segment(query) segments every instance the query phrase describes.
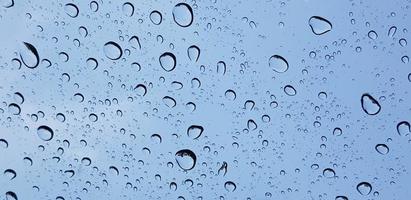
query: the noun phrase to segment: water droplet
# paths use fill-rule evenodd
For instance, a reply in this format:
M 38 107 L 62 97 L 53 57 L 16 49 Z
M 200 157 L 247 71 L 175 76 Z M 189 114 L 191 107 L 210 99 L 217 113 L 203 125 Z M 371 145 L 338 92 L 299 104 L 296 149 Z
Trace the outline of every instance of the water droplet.
M 235 91 L 234 91 L 230 89 L 225 92 L 225 96 L 227 99 L 232 101 L 236 99 L 236 95 Z
M 222 61 L 219 61 L 217 64 L 217 73 L 221 73 L 223 76 L 226 72 L 226 63 Z
M 71 3 L 67 3 L 64 8 L 65 11 L 67 15 L 73 18 L 77 17 L 79 13 L 79 9 L 78 8 L 75 4 Z
M 224 188 L 229 192 L 234 192 L 236 189 L 236 185 L 235 183 L 231 181 L 227 181 L 226 183 L 225 181 Z
M 93 12 L 97 12 L 99 8 L 99 4 L 95 1 L 91 1 L 89 5 L 91 11 L 92 10 Z
M 19 104 L 23 104 L 24 102 L 24 97 L 21 93 L 17 92 L 15 92 L 14 95 L 14 100 Z
M 119 175 L 119 170 L 114 166 L 110 166 L 109 168 L 109 172 L 110 170 L 113 174 L 118 175 Z
M 200 50 L 199 47 L 198 47 L 194 45 L 191 46 L 187 49 L 187 53 L 190 60 L 193 61 L 197 62 L 199 58 L 200 54 Z
M 123 4 L 122 7 L 122 11 L 126 16 L 131 17 L 134 13 L 134 7 L 132 3 L 128 2 L 127 2 Z
M 335 172 L 334 170 L 330 168 L 327 168 L 323 170 L 323 176 L 327 178 L 334 178 L 335 176 Z
M 361 100 L 362 109 L 369 115 L 375 115 L 379 113 L 381 109 L 381 107 L 377 100 L 367 93 L 366 93 L 362 95 Z
M 7 169 L 4 171 L 4 175 L 8 177 L 10 179 L 8 180 L 13 180 L 17 175 L 17 174 L 14 170 L 10 169 Z
M 159 11 L 155 10 L 151 12 L 149 17 L 150 17 L 151 22 L 156 25 L 157 25 L 161 24 L 162 20 L 162 15 Z
M 258 126 L 257 125 L 255 121 L 251 119 L 247 121 L 247 128 L 250 130 L 256 130 Z
M 399 44 L 403 47 L 407 46 L 407 40 L 403 38 L 402 37 L 399 41 Z
M 10 8 L 14 6 L 14 0 L 2 0 L 1 3 L 1 5 L 5 8 Z
M 145 96 L 147 92 L 147 90 L 146 86 L 142 84 L 138 84 L 138 85 L 134 87 L 134 91 L 136 91 L 137 95 L 140 96 Z
M 312 16 L 309 20 L 309 24 L 313 33 L 317 35 L 321 35 L 326 33 L 332 30 L 332 25 L 329 21 L 324 18 L 317 16 Z
M 141 45 L 138 37 L 136 36 L 132 36 L 129 40 L 129 42 L 132 47 L 132 48 L 137 49 L 141 49 Z
M 387 145 L 383 144 L 378 144 L 375 146 L 375 150 L 379 153 L 383 155 L 388 154 L 389 152 L 389 147 Z
M 8 144 L 9 145 L 7 141 L 4 139 L 0 139 L 0 147 L 4 149 L 8 148 Z
M 38 66 L 39 62 L 39 55 L 36 48 L 31 44 L 26 42 L 23 42 L 25 48 L 22 48 L 24 49 L 20 51 L 20 57 L 24 65 L 29 68 L 35 68 Z
M 218 173 L 219 174 L 221 174 L 222 173 L 224 177 L 226 175 L 228 166 L 227 164 L 228 163 L 224 161 L 221 167 L 219 168 Z
M 174 98 L 168 96 L 164 96 L 166 97 L 162 97 L 164 98 L 162 99 L 164 103 L 167 107 L 172 108 L 176 106 L 176 102 Z
M 122 55 L 122 50 L 120 46 L 116 43 L 112 41 L 108 42 L 104 45 L 104 52 L 107 58 L 112 59 L 110 60 L 115 60 L 119 59 Z
M 9 104 L 8 108 L 9 112 L 13 114 L 14 115 L 19 115 L 21 111 L 20 107 L 16 104 L 14 103 L 10 103 L 12 104 Z
M 89 115 L 89 120 L 93 122 L 96 122 L 98 120 L 98 116 L 96 114 L 92 113 Z
M 286 85 L 284 88 L 284 92 L 289 96 L 295 96 L 297 93 L 294 87 L 290 85 Z
M 194 168 L 196 164 L 196 159 L 197 161 L 196 155 L 191 150 L 187 149 L 183 149 L 177 152 L 176 151 L 175 158 L 177 163 L 180 168 L 186 171 Z
M 93 70 L 94 70 L 98 67 L 98 63 L 96 59 L 94 58 L 88 58 L 86 62 L 88 67 Z
M 201 126 L 197 125 L 192 125 L 187 129 L 187 133 L 188 137 L 192 138 L 193 139 L 198 139 L 202 134 L 204 130 L 205 129 Z
M 162 141 L 162 139 L 160 135 L 158 134 L 152 134 L 154 135 L 150 135 L 152 136 L 150 137 L 152 141 L 156 143 L 156 144 L 160 144 Z
M 11 191 L 9 191 L 5 193 L 6 196 L 6 200 L 18 200 L 18 199 L 17 195 L 13 192 Z
M 176 66 L 176 58 L 173 54 L 169 52 L 165 52 L 159 57 L 159 61 L 161 66 L 165 71 L 169 72 L 174 70 Z
M 390 37 L 394 37 L 395 33 L 396 35 L 397 27 L 396 26 L 392 26 L 392 28 L 391 26 L 388 32 L 388 36 Z
M 368 37 L 373 40 L 376 40 L 378 38 L 378 34 L 373 30 L 372 30 L 368 32 Z
M 403 56 L 402 55 L 401 60 L 404 64 L 408 64 L 409 62 L 409 57 L 407 56 Z
M 338 196 L 334 199 L 337 200 L 347 200 L 349 199 L 345 196 Z
M 406 121 L 402 121 L 397 124 L 397 133 L 401 136 L 408 136 L 411 132 L 411 126 L 409 122 Z
M 44 141 L 49 141 L 53 138 L 54 134 L 53 130 L 49 127 L 44 125 L 38 127 L 37 132 L 38 137 Z
M 269 58 L 269 66 L 275 71 L 279 73 L 283 73 L 287 71 L 289 67 L 289 65 L 286 59 L 281 56 L 277 55 L 274 55 Z
M 338 127 L 336 127 L 335 129 L 334 127 L 333 134 L 334 136 L 338 136 L 342 135 L 342 129 Z
M 179 3 L 175 5 L 172 12 L 174 21 L 180 26 L 183 27 L 187 27 L 191 25 L 193 21 L 193 13 L 192 9 L 188 4 L 184 3 Z
M 370 183 L 366 182 L 362 182 L 358 184 L 356 188 L 357 188 L 357 190 L 360 194 L 365 196 L 366 195 L 370 194 L 372 190 L 372 187 Z

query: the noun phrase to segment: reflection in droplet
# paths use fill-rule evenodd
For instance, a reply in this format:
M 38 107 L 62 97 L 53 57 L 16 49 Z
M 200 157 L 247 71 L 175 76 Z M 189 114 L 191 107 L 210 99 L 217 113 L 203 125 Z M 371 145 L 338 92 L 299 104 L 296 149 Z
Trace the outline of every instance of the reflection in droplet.
M 112 59 L 110 60 L 115 60 L 119 59 L 122 55 L 122 50 L 120 46 L 116 43 L 112 41 L 105 43 L 104 48 L 104 52 L 107 58 Z
M 192 138 L 193 139 L 198 139 L 202 134 L 204 130 L 205 129 L 201 126 L 197 125 L 192 125 L 187 129 L 187 133 L 188 137 Z
M 49 127 L 44 125 L 38 127 L 37 132 L 38 137 L 44 141 L 49 141 L 53 138 L 54 134 L 53 130 Z
M 184 3 L 177 3 L 179 4 L 175 5 L 172 12 L 174 21 L 180 26 L 183 27 L 187 27 L 191 25 L 193 21 L 193 11 L 191 7 L 188 4 Z
M 363 111 L 367 113 L 369 115 L 375 115 L 379 113 L 381 109 L 381 107 L 378 101 L 369 94 L 367 93 L 366 93 L 362 95 L 361 99 L 361 103 Z
M 389 152 L 389 147 L 387 145 L 383 144 L 378 144 L 375 146 L 375 150 L 379 153 L 383 155 L 388 154 Z
M 362 182 L 358 184 L 357 187 L 356 186 L 358 192 L 362 195 L 367 195 L 371 193 L 372 189 L 372 187 L 370 183 L 366 182 Z
M 197 161 L 196 155 L 191 150 L 187 149 L 184 149 L 177 152 L 176 151 L 175 158 L 177 163 L 180 168 L 186 171 L 194 168 L 196 164 L 196 159 Z
M 165 52 L 159 57 L 159 61 L 161 66 L 165 71 L 169 72 L 174 70 L 176 66 L 176 58 L 173 54 L 169 52 Z
M 29 68 L 36 68 L 39 64 L 39 55 L 36 48 L 31 44 L 26 42 L 23 42 L 23 43 L 25 47 L 24 49 L 20 51 L 20 57 L 24 65 Z
M 298 93 L 297 92 L 294 87 L 290 85 L 286 85 L 284 88 L 284 92 L 289 96 L 294 96 Z
M 326 33 L 332 30 L 332 25 L 329 21 L 324 18 L 317 16 L 312 16 L 309 20 L 309 24 L 313 33 L 317 35 L 321 35 Z
M 200 50 L 199 47 L 198 47 L 194 45 L 191 46 L 187 49 L 187 53 L 190 60 L 193 61 L 197 62 L 199 58 L 200 54 Z
M 152 23 L 156 25 L 157 25 L 161 24 L 162 20 L 162 15 L 159 11 L 155 10 L 151 12 L 149 17 Z
M 77 17 L 79 13 L 79 9 L 78 8 L 75 4 L 71 3 L 67 3 L 64 8 L 65 11 L 67 15 L 73 18 Z
M 225 181 L 224 187 L 227 191 L 232 192 L 234 192 L 235 191 L 237 186 L 236 185 L 235 183 L 231 181 L 227 181 L 226 183 Z
M 279 73 L 282 73 L 287 71 L 289 67 L 287 60 L 281 56 L 278 55 L 274 55 L 269 58 L 269 66 L 275 71 Z

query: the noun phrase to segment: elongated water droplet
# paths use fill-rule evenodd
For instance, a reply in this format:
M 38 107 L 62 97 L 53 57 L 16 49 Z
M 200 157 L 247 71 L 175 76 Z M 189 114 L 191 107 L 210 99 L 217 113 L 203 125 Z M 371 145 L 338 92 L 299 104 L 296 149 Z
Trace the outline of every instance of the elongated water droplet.
M 195 154 L 191 150 L 187 149 L 183 149 L 176 152 L 175 157 L 177 163 L 180 168 L 186 171 L 189 170 L 193 169 L 195 167 L 197 158 Z
M 284 92 L 289 96 L 294 96 L 298 93 L 297 92 L 294 87 L 290 85 L 286 85 L 284 88 Z
M 156 25 L 160 25 L 162 21 L 162 15 L 159 11 L 155 10 L 151 12 L 149 17 L 152 23 Z
M 277 55 L 274 55 L 269 58 L 269 65 L 273 70 L 277 72 L 282 73 L 287 71 L 289 67 L 287 60 L 281 56 Z
M 391 26 L 388 32 L 388 36 L 390 37 L 394 37 L 395 33 L 396 35 L 397 27 L 396 26 L 392 26 L 392 28 Z
M 115 60 L 119 59 L 122 55 L 122 48 L 116 43 L 112 41 L 105 43 L 104 48 L 104 52 L 107 58 L 112 59 L 110 60 Z
M 317 16 L 312 16 L 309 20 L 309 24 L 313 33 L 317 35 L 321 35 L 326 33 L 332 30 L 332 25 L 329 21 L 324 18 Z
M 13 180 L 17 175 L 17 173 L 12 169 L 7 169 L 4 171 L 4 175 L 8 177 L 10 179 L 8 180 Z
M 179 4 L 175 5 L 172 12 L 174 21 L 180 26 L 183 27 L 187 27 L 191 25 L 193 21 L 193 11 L 191 7 L 188 4 L 184 3 L 177 3 Z
M 36 48 L 31 44 L 26 42 L 23 42 L 23 43 L 25 47 L 24 49 L 20 51 L 20 57 L 24 65 L 29 68 L 36 68 L 39 64 L 39 55 Z
M 370 95 L 367 93 L 366 93 L 362 95 L 361 100 L 362 109 L 369 115 L 375 115 L 379 113 L 381 109 L 381 107 L 378 101 Z
M 14 0 L 2 0 L 1 3 L 1 5 L 5 8 L 10 8 L 14 6 Z
M 190 60 L 193 61 L 197 62 L 199 58 L 200 54 L 200 50 L 199 47 L 198 47 L 194 45 L 191 46 L 187 49 L 187 53 Z
M 161 66 L 165 71 L 169 72 L 174 70 L 176 66 L 176 58 L 173 54 L 169 52 L 165 52 L 159 57 L 159 61 Z
M 49 127 L 44 125 L 38 127 L 37 132 L 38 137 L 44 141 L 49 141 L 53 138 L 54 134 L 53 130 Z
M 389 152 L 389 147 L 387 145 L 383 144 L 378 144 L 375 146 L 375 150 L 379 153 L 383 155 L 388 154 Z
M 378 34 L 373 30 L 372 30 L 368 32 L 368 37 L 373 40 L 376 40 L 378 38 Z
M 405 121 L 402 121 L 397 124 L 397 133 L 401 136 L 409 136 L 407 135 L 411 134 L 411 126 L 409 122 Z

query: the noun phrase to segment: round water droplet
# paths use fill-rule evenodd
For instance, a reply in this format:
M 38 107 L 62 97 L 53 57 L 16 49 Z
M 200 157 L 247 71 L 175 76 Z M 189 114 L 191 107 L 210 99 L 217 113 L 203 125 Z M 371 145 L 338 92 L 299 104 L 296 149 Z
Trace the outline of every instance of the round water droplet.
M 18 200 L 18 199 L 17 195 L 13 192 L 11 191 L 9 191 L 5 193 L 6 199 L 7 200 Z
M 91 1 L 89 5 L 90 9 L 94 12 L 97 12 L 99 8 L 99 4 L 95 1 Z
M 375 146 L 375 150 L 379 153 L 383 155 L 388 154 L 389 152 L 389 147 L 387 145 L 383 144 L 378 144 Z
M 164 96 L 166 97 L 162 97 L 164 98 L 162 99 L 164 103 L 167 107 L 172 108 L 176 106 L 176 102 L 174 98 L 168 96 Z
M 78 8 L 75 4 L 71 3 L 67 3 L 64 8 L 65 11 L 67 15 L 73 18 L 77 17 L 79 13 L 79 9 Z
M 115 60 L 119 59 L 122 55 L 122 50 L 120 46 L 116 43 L 112 41 L 105 43 L 104 48 L 104 52 L 107 58 L 112 59 L 110 60 Z
M 289 65 L 286 59 L 281 56 L 277 55 L 274 55 L 269 58 L 269 64 L 270 68 L 271 68 L 275 71 L 279 73 L 282 73 L 287 71 L 289 67 Z
M 44 125 L 38 127 L 37 132 L 38 137 L 44 141 L 49 141 L 53 138 L 54 134 L 53 130 L 49 127 Z
M 12 169 L 6 169 L 4 172 L 4 174 L 7 178 L 8 177 L 9 180 L 13 180 L 17 175 L 17 173 Z
M 83 157 L 81 160 L 81 163 L 86 166 L 92 165 L 91 164 L 91 159 L 87 157 Z
M 365 196 L 366 195 L 370 194 L 372 190 L 372 187 L 370 183 L 366 182 L 362 182 L 358 184 L 356 188 L 357 188 L 357 190 L 360 194 Z
M 140 96 L 145 96 L 147 92 L 147 90 L 146 86 L 142 84 L 138 84 L 138 85 L 134 87 L 134 91 L 136 91 L 137 95 Z
M 179 4 L 175 5 L 172 12 L 174 21 L 180 26 L 183 27 L 187 27 L 191 25 L 193 21 L 193 11 L 191 7 L 188 4 L 184 3 L 177 3 Z
M 93 70 L 94 70 L 98 67 L 98 63 L 96 59 L 94 58 L 88 58 L 86 62 L 88 67 L 89 68 Z
M 225 181 L 224 187 L 227 191 L 232 192 L 234 192 L 236 189 L 236 185 L 235 183 L 231 181 L 227 181 L 226 183 Z
M 376 40 L 378 38 L 378 34 L 373 30 L 372 30 L 368 32 L 368 37 L 373 40 Z
M 200 54 L 200 50 L 199 47 L 198 47 L 194 45 L 191 46 L 187 49 L 187 53 L 190 60 L 193 61 L 197 62 L 199 58 Z
M 64 122 L 65 120 L 65 115 L 61 113 L 57 113 L 59 114 L 56 114 L 56 119 L 61 122 Z
M 150 137 L 152 141 L 156 143 L 156 144 L 160 144 L 162 141 L 162 139 L 160 135 L 158 134 L 152 134 L 154 135 L 150 135 L 152 136 Z
M 134 7 L 132 3 L 128 2 L 127 2 L 123 4 L 122 7 L 122 11 L 124 14 L 125 15 L 129 17 L 131 17 L 134 13 Z
M 116 175 L 119 175 L 119 170 L 114 166 L 110 166 L 109 169 L 109 171 L 112 171 L 110 172 Z
M 155 10 L 151 12 L 149 17 L 152 23 L 156 25 L 157 25 L 161 24 L 162 20 L 162 15 L 159 11 Z
M 8 149 L 8 145 L 9 145 L 7 141 L 8 140 L 2 139 L 0 139 L 0 148 L 6 149 L 7 147 Z
M 199 138 L 202 134 L 204 130 L 205 129 L 201 126 L 197 125 L 191 125 L 187 130 L 187 134 L 189 138 L 195 139 Z
M 401 136 L 408 136 L 411 132 L 411 126 L 409 122 L 406 121 L 402 121 L 397 124 L 397 133 Z
M 403 56 L 402 55 L 401 60 L 404 64 L 408 64 L 409 62 L 409 57 L 407 56 Z
M 9 104 L 8 108 L 9 112 L 13 114 L 14 115 L 19 115 L 21 111 L 20 107 L 16 104 L 14 103 L 10 103 L 12 104 Z
M 232 101 L 236 99 L 236 95 L 235 91 L 234 91 L 230 89 L 225 92 L 225 96 L 227 99 Z
M 378 101 L 370 95 L 367 93 L 366 93 L 362 95 L 361 100 L 362 109 L 369 115 L 375 115 L 379 113 L 381 109 L 381 107 Z
M 335 172 L 334 170 L 330 168 L 327 168 L 323 170 L 323 176 L 327 178 L 334 178 L 335 176 Z
M 342 135 L 342 129 L 338 127 L 336 127 L 335 129 L 334 127 L 333 134 L 333 135 L 338 136 Z
M 98 116 L 96 114 L 92 113 L 89 115 L 89 120 L 93 122 L 96 122 L 98 120 Z
M 295 96 L 297 93 L 294 87 L 290 85 L 286 85 L 284 88 L 284 92 L 289 96 Z
M 174 70 L 176 66 L 176 58 L 173 54 L 169 52 L 165 52 L 159 57 L 159 61 L 161 66 L 165 71 L 169 72 Z
M 186 171 L 194 168 L 196 164 L 196 159 L 197 161 L 196 155 L 191 150 L 187 149 L 183 149 L 177 152 L 176 151 L 175 158 L 177 163 L 180 168 Z
M 20 52 L 20 57 L 24 65 L 29 68 L 36 68 L 39 64 L 39 55 L 36 48 L 31 44 L 23 41 L 24 47 Z
M 332 25 L 329 21 L 324 18 L 317 16 L 312 16 L 309 20 L 309 24 L 313 33 L 317 35 L 321 35 L 326 33 L 332 30 Z

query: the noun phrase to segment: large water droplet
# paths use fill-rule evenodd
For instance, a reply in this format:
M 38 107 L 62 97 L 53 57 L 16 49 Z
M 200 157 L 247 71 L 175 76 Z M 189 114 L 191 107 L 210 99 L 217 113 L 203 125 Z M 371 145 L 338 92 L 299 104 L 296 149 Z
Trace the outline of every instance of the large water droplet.
M 94 58 L 88 58 L 86 62 L 88 67 L 93 70 L 95 70 L 98 66 L 98 61 Z
M 10 179 L 8 180 L 13 180 L 17 175 L 17 173 L 12 169 L 7 169 L 4 171 L 4 175 Z
M 389 152 L 389 147 L 387 145 L 383 144 L 378 144 L 375 146 L 375 150 L 379 153 L 383 155 L 388 154 Z
M 176 58 L 173 54 L 169 52 L 165 52 L 159 57 L 159 61 L 161 66 L 165 71 L 169 72 L 174 70 L 176 66 Z
M 156 25 L 157 25 L 161 24 L 162 20 L 162 15 L 159 11 L 155 10 L 151 12 L 149 17 L 152 23 Z
M 18 199 L 17 195 L 13 192 L 11 191 L 9 191 L 5 193 L 6 196 L 6 200 L 18 200 Z
M 186 170 L 190 170 L 194 168 L 196 164 L 196 159 L 197 161 L 196 155 L 191 150 L 187 149 L 182 149 L 175 154 L 175 158 L 178 165 L 181 169 Z
M 29 68 L 35 68 L 38 66 L 39 62 L 39 55 L 36 48 L 31 44 L 26 42 L 23 42 L 25 48 L 23 48 L 20 52 L 20 57 L 24 65 Z
M 14 6 L 14 0 L 2 0 L 1 2 L 0 0 L 1 5 L 5 8 L 10 8 Z
M 408 136 L 411 132 L 411 126 L 409 122 L 406 121 L 402 121 L 397 124 L 397 133 L 401 136 Z
M 327 178 L 334 178 L 335 176 L 335 172 L 334 170 L 330 168 L 327 168 L 323 170 L 323 176 Z
M 37 132 L 38 137 L 44 141 L 49 141 L 53 138 L 54 134 L 53 130 L 49 127 L 44 125 L 38 127 Z
M 371 193 L 372 189 L 372 187 L 370 183 L 366 182 L 362 182 L 358 184 L 357 187 L 356 186 L 358 192 L 362 195 L 367 195 Z
M 193 61 L 197 62 L 199 58 L 200 54 L 200 50 L 199 47 L 198 47 L 194 45 L 191 46 L 187 49 L 187 53 L 190 60 Z
M 175 5 L 172 12 L 174 21 L 180 26 L 183 27 L 187 27 L 191 25 L 193 21 L 193 13 L 192 9 L 188 4 L 184 3 L 177 3 L 179 4 Z
M 379 113 L 381 109 L 379 102 L 370 95 L 366 93 L 362 95 L 361 100 L 362 109 L 369 115 L 375 115 Z
M 9 112 L 13 114 L 14 115 L 19 115 L 21 111 L 20 106 L 16 105 L 18 104 L 12 103 L 10 104 L 9 104 L 8 108 Z
M 79 9 L 78 8 L 75 4 L 71 3 L 67 3 L 64 8 L 65 11 L 67 15 L 73 18 L 77 17 L 79 13 Z
M 321 35 L 326 33 L 332 30 L 332 25 L 329 21 L 324 18 L 317 16 L 312 16 L 309 20 L 309 24 L 313 33 L 317 35 Z
M 115 60 L 119 59 L 122 55 L 122 50 L 120 46 L 116 43 L 112 41 L 108 42 L 104 45 L 104 52 L 107 58 L 112 59 L 110 60 Z
M 281 56 L 277 55 L 274 55 L 269 58 L 269 65 L 273 70 L 277 72 L 282 73 L 287 71 L 289 67 L 287 60 Z
M 187 130 L 187 134 L 189 138 L 195 139 L 199 138 L 202 134 L 204 130 L 205 129 L 201 126 L 197 125 L 191 125 Z

